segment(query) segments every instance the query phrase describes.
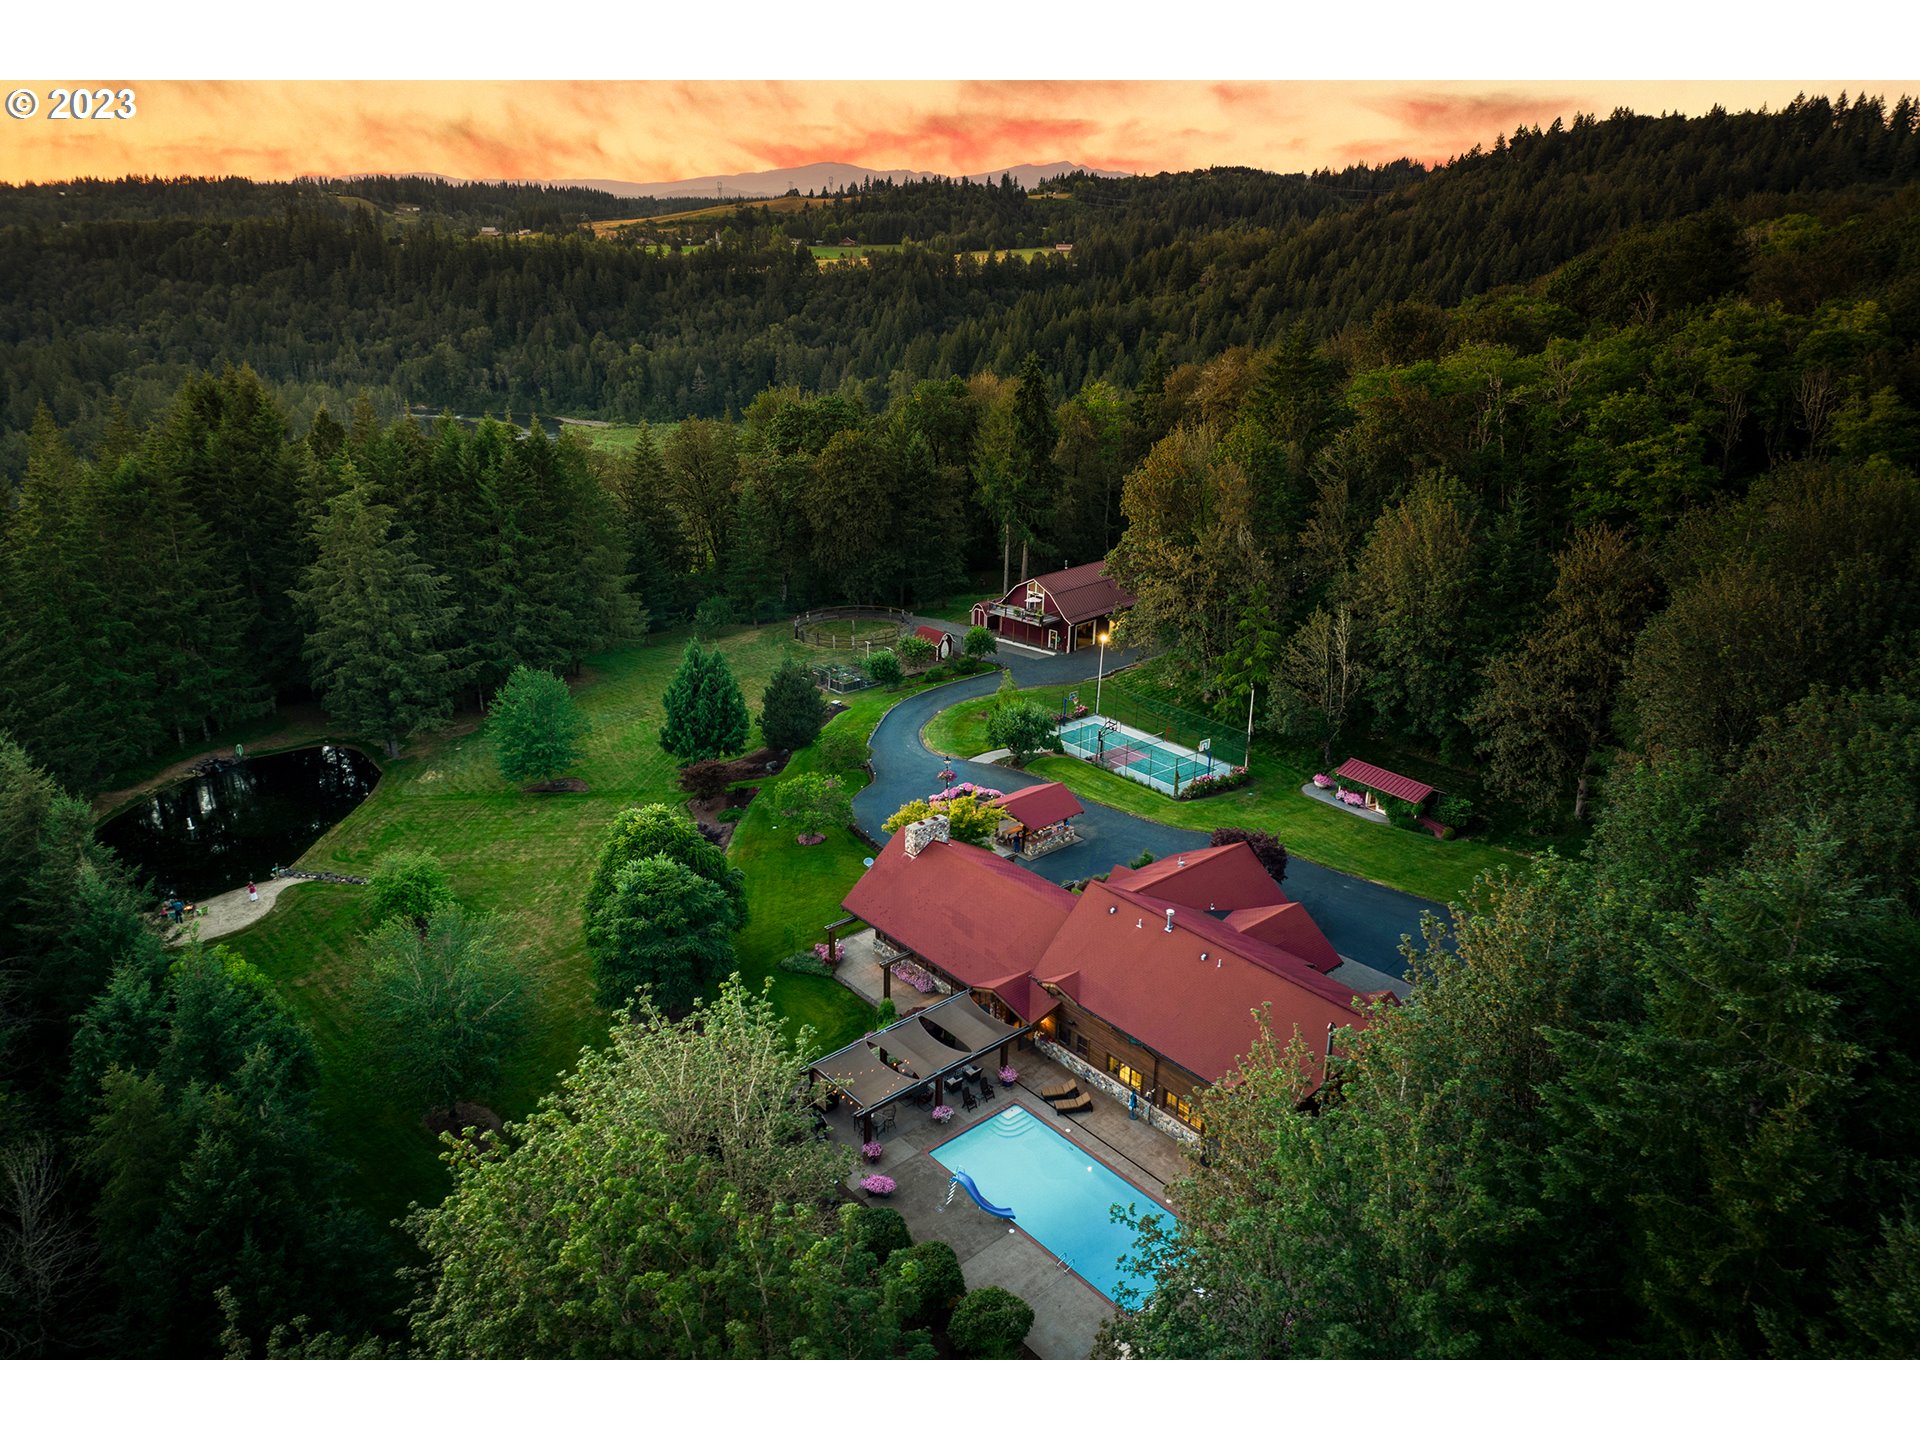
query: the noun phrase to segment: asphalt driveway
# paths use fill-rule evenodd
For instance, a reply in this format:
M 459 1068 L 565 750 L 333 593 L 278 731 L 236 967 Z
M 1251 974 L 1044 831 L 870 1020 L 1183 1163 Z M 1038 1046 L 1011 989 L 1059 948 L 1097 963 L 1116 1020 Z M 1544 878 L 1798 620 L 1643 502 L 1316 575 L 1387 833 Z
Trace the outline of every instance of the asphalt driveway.
M 1445 911 L 1442 905 L 1296 858 L 1290 859 L 1285 886 L 1289 897 L 1304 904 L 1338 954 L 1394 976 L 1404 976 L 1408 967 L 1398 952 L 1402 935 L 1418 935 L 1423 911 Z M 878 843 L 885 842 L 884 821 L 904 804 L 939 789 L 943 757 L 926 749 L 919 732 L 935 714 L 962 701 L 990 696 L 998 687 L 999 673 L 990 673 L 914 694 L 888 712 L 871 737 L 872 782 L 853 799 L 855 823 Z M 1034 872 L 1064 886 L 1133 861 L 1145 850 L 1160 856 L 1206 846 L 1207 832 L 1172 827 L 1086 800 L 1084 814 L 1075 823 L 1082 841 L 1029 864 Z M 997 657 L 1022 687 L 1092 680 L 1098 664 L 1097 652 L 1042 657 L 1002 645 Z M 1042 778 L 1016 770 L 955 757 L 943 761 L 962 780 L 1007 791 Z M 1109 673 L 1146 658 L 1142 652 L 1124 651 L 1108 657 Z M 966 628 L 937 621 L 924 621 L 962 637 Z

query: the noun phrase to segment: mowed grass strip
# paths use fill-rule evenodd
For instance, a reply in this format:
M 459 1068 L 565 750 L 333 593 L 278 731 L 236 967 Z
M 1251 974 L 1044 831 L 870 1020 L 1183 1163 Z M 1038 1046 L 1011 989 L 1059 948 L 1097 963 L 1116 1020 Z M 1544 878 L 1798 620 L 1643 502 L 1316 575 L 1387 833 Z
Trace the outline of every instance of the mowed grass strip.
M 1525 853 L 1470 837 L 1441 842 L 1425 832 L 1405 831 L 1352 817 L 1299 793 L 1321 764 L 1311 747 L 1289 746 L 1256 734 L 1251 756 L 1252 782 L 1246 787 L 1207 799 L 1177 801 L 1080 759 L 1057 755 L 1036 756 L 1027 766 L 1028 772 L 1065 783 L 1080 797 L 1176 827 L 1200 831 L 1236 827 L 1271 831 L 1301 858 L 1425 898 L 1449 903 L 1459 898 L 1482 871 L 1504 864 L 1518 872 L 1532 863 Z M 966 759 L 989 749 L 985 731 L 991 696 L 943 709 L 922 728 L 923 743 L 936 752 Z M 1078 691 L 1081 702 L 1093 707 L 1093 685 L 1083 682 L 1020 691 L 1056 715 L 1069 691 Z M 1392 764 L 1395 757 L 1383 753 L 1382 763 Z
M 386 762 L 374 794 L 301 857 L 301 867 L 367 874 L 382 854 L 401 849 L 429 849 L 445 863 L 457 899 L 496 915 L 516 955 L 530 1003 L 527 1038 L 505 1058 L 497 1093 L 471 1097 L 510 1119 L 526 1114 L 586 1047 L 604 1041 L 609 1016 L 595 1004 L 579 906 L 607 826 L 621 809 L 657 800 L 679 806 L 678 763 L 660 751 L 661 697 L 679 661 L 685 635 L 668 632 L 650 644 L 596 656 L 575 688 L 594 727 L 574 774 L 590 784 L 586 794 L 529 795 L 499 779 L 485 734 L 473 727 L 421 739 L 398 761 Z M 224 941 L 271 976 L 315 1037 L 321 1060 L 321 1098 L 338 1152 L 352 1168 L 354 1195 L 382 1219 L 403 1213 L 409 1200 L 430 1204 L 446 1192 L 445 1174 L 420 1117 L 394 1102 L 382 1085 L 357 995 L 366 902 L 364 888 L 306 884 L 291 889 L 262 921 Z M 779 971 L 778 959 L 801 946 L 788 940 L 834 916 L 867 851 L 848 833 L 815 848 L 756 843 L 753 827 L 779 823 L 764 790 L 736 836 L 733 860 L 745 870 L 752 922 L 737 938 L 738 969 L 751 981 L 773 977 L 775 1003 L 795 1025 L 813 1025 L 823 1050 L 864 1033 L 872 1010 L 838 982 Z M 782 627 L 735 631 L 719 641 L 753 711 L 773 669 L 792 647 Z M 872 726 L 887 701 L 877 694 L 833 723 Z M 792 773 L 811 763 L 803 751 Z

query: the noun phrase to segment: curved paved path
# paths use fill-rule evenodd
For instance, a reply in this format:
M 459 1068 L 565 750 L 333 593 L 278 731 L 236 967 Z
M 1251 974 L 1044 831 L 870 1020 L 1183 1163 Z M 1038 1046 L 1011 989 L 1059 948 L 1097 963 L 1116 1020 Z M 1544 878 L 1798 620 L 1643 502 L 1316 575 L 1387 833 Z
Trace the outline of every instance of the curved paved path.
M 1401 978 L 1408 968 L 1398 952 L 1402 935 L 1418 935 L 1423 911 L 1445 912 L 1441 904 L 1291 857 L 1285 887 L 1290 898 L 1303 902 L 1338 954 Z M 874 780 L 853 799 L 855 823 L 878 842 L 884 840 L 884 821 L 908 801 L 938 790 L 942 757 L 926 748 L 919 732 L 936 713 L 960 702 L 992 695 L 1000 682 L 997 671 L 916 693 L 885 714 L 870 741 Z M 1085 812 L 1076 823 L 1082 841 L 1029 864 L 1031 871 L 1064 885 L 1133 861 L 1146 849 L 1159 856 L 1205 846 L 1208 832 L 1173 827 L 1085 800 Z M 1045 657 L 1001 645 L 997 657 L 1022 687 L 1093 680 L 1098 663 L 1097 652 Z M 960 779 L 1006 791 L 1043 778 L 1003 766 L 981 764 L 955 757 L 946 761 Z M 1146 657 L 1140 651 L 1124 651 L 1110 657 L 1109 674 Z M 964 639 L 965 627 L 916 617 L 916 623 L 932 624 Z

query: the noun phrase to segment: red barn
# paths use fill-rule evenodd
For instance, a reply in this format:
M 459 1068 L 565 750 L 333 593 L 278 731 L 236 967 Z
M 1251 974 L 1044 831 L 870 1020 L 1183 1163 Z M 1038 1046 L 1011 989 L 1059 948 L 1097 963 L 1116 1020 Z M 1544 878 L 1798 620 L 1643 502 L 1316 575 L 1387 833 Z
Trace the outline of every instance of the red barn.
M 1135 597 L 1105 576 L 1103 560 L 1034 577 L 1011 588 L 1000 600 L 977 602 L 972 609 L 972 624 L 986 627 L 1002 639 L 1046 651 L 1068 653 L 1095 643 L 1096 634 L 1110 625 L 1113 618 L 1133 605 Z

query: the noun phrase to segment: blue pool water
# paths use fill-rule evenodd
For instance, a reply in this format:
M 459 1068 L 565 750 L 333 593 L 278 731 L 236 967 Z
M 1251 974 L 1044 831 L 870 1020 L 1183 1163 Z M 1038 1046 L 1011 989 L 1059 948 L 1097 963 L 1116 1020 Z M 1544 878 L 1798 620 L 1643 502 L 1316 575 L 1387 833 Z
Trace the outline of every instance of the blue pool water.
M 1112 1205 L 1133 1206 L 1136 1217 L 1154 1213 L 1171 1221 L 1170 1212 L 1019 1105 L 1009 1107 L 931 1152 L 933 1158 L 950 1171 L 966 1171 L 988 1202 L 1014 1210 L 1016 1224 L 1110 1299 L 1123 1277 L 1138 1291 L 1145 1288 L 1137 1277 L 1122 1276 L 1119 1260 L 1135 1243 L 1135 1232 L 1110 1217 Z M 954 1204 L 971 1205 L 963 1190 L 955 1194 Z

